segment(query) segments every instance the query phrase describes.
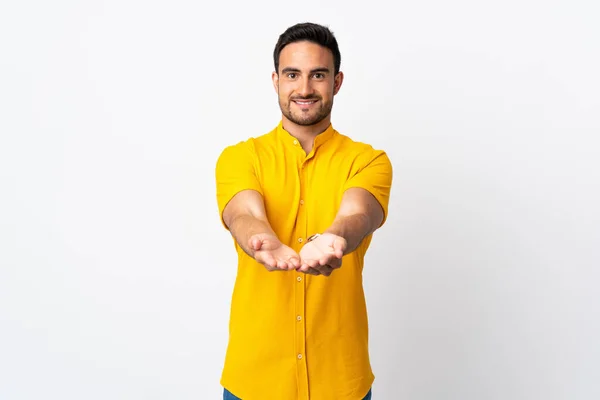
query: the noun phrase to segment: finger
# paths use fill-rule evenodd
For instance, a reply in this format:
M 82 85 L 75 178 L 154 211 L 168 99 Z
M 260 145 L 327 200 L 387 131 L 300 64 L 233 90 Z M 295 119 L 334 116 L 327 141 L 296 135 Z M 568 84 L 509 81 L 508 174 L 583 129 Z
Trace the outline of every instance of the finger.
M 286 269 L 289 270 L 296 270 L 297 268 L 295 264 L 291 261 L 288 261 L 286 264 Z
M 290 267 L 289 269 L 296 269 L 300 267 L 301 265 L 300 259 L 298 257 L 294 256 L 292 256 L 289 261 Z
M 338 257 L 332 254 L 331 256 L 324 265 L 327 265 L 334 269 L 341 267 L 342 259 L 343 258 L 338 258 Z
M 313 269 L 314 269 L 319 265 L 319 261 L 317 260 L 306 260 L 305 259 L 304 264 L 301 269 L 304 273 L 305 272 L 312 268 Z
M 342 258 L 344 254 L 344 249 L 343 251 L 340 247 L 340 249 L 334 249 L 335 255 L 336 258 L 340 259 Z
M 319 261 L 319 265 L 326 265 L 330 266 L 333 264 L 334 264 L 340 260 L 333 254 L 325 254 Z
M 257 261 L 264 265 L 269 271 L 273 270 L 277 268 L 277 262 L 274 257 L 270 254 L 266 253 L 268 254 L 261 254 L 257 256 Z
M 309 265 L 305 262 L 306 263 L 302 263 L 302 264 L 298 270 L 298 271 L 303 272 L 307 272 L 311 269 L 310 265 Z
M 332 258 L 331 255 L 327 254 L 325 255 L 319 259 L 319 264 L 320 266 L 327 265 L 331 259 Z
M 285 263 L 285 267 L 283 267 L 287 270 L 298 269 L 296 268 L 300 266 L 300 263 L 296 256 L 289 256 Z
M 259 237 L 254 236 L 252 237 L 251 237 L 249 241 L 249 245 L 252 250 L 257 251 L 262 247 L 262 242 Z
M 317 268 L 317 269 L 321 274 L 326 276 L 330 276 L 333 270 L 329 265 L 322 265 L 318 267 Z
M 301 259 L 300 262 L 300 266 L 295 269 L 300 272 L 306 272 L 310 267 L 308 264 L 306 259 Z
M 334 253 L 337 258 L 342 258 L 348 242 L 344 241 L 346 240 L 336 239 L 333 244 Z
M 328 264 L 331 268 L 336 269 L 340 268 L 342 265 L 342 260 L 340 259 L 335 258 Z

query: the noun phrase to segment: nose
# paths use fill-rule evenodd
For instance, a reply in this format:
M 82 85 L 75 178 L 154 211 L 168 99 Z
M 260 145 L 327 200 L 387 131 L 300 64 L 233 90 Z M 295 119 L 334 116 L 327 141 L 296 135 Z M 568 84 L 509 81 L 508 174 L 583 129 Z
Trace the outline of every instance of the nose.
M 299 82 L 299 86 L 297 90 L 298 94 L 303 97 L 307 97 L 313 94 L 313 89 L 311 85 L 310 77 L 303 77 Z

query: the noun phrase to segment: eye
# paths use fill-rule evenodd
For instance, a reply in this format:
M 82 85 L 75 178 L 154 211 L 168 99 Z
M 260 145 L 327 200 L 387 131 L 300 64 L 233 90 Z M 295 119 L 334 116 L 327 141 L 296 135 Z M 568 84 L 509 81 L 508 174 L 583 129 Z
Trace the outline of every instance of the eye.
M 320 73 L 315 73 L 314 76 L 316 79 L 322 79 L 324 78 L 324 74 Z
M 288 73 L 287 76 L 289 79 L 295 79 L 296 77 L 296 73 L 291 72 L 293 73 Z

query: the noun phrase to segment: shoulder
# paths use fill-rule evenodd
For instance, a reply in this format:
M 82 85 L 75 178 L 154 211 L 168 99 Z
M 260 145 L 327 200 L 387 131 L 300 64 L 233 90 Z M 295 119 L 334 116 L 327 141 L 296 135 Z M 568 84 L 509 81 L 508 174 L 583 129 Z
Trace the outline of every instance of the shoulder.
M 387 152 L 383 149 L 374 147 L 372 144 L 365 142 L 356 140 L 346 135 L 340 133 L 336 131 L 338 139 L 337 140 L 337 150 L 346 157 L 350 157 L 360 163 L 368 164 L 374 160 L 378 159 L 385 162 L 390 162 Z
M 261 148 L 267 147 L 274 143 L 274 130 L 255 136 L 247 137 L 249 138 L 227 145 L 221 152 L 218 158 L 220 159 L 228 157 L 241 157 L 256 156 L 257 150 Z
M 373 151 L 380 152 L 386 152 L 382 149 L 377 149 L 370 143 L 356 140 L 349 136 L 336 131 L 337 141 L 343 147 L 353 151 L 360 152 L 369 152 Z
M 223 148 L 218 156 L 217 163 L 230 162 L 250 161 L 255 159 L 260 149 L 268 146 L 274 142 L 273 137 L 273 131 L 255 136 L 248 137 L 247 139 L 241 140 L 235 143 L 230 144 Z
M 252 139 L 247 139 L 233 144 L 228 145 L 222 149 L 216 160 L 216 170 L 217 174 L 226 172 L 238 168 L 240 164 L 244 164 L 253 163 L 255 153 L 253 148 Z
M 254 151 L 254 138 L 249 138 L 247 139 L 226 145 L 222 150 L 219 156 L 219 159 L 226 156 L 230 156 Z

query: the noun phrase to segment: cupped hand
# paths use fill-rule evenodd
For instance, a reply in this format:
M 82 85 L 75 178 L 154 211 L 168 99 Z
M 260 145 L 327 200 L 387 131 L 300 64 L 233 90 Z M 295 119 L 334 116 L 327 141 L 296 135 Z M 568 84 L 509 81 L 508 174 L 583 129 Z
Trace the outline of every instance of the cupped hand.
M 252 252 L 255 260 L 265 266 L 267 270 L 271 271 L 284 270 L 282 271 L 298 269 L 301 265 L 299 255 L 291 248 L 283 244 L 276 236 L 269 234 L 257 234 L 250 237 L 248 245 Z
M 299 254 L 301 262 L 301 265 L 298 271 L 314 275 L 321 275 L 330 276 L 334 269 L 340 268 L 342 264 L 342 258 L 348 242 L 342 237 L 329 233 L 325 233 L 303 246 Z

